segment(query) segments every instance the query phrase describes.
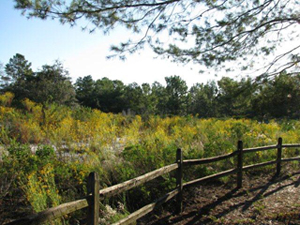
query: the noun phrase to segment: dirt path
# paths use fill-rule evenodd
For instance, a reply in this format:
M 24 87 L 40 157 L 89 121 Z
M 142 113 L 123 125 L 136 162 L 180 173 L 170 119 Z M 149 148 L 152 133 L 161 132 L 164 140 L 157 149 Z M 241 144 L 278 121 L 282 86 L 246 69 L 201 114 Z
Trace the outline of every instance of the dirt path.
M 172 214 L 174 202 L 165 205 L 163 209 L 159 209 L 154 213 L 138 222 L 138 224 L 159 224 L 163 225 L 168 224 L 231 224 L 285 224 L 300 224 L 300 169 L 292 169 L 285 167 L 279 177 L 258 175 L 244 176 L 243 184 L 243 188 L 238 190 L 234 188 L 236 184 L 232 182 L 224 184 L 220 182 L 207 184 L 193 189 L 189 188 L 184 193 L 184 211 L 179 215 Z M 231 180 L 235 180 L 232 176 Z

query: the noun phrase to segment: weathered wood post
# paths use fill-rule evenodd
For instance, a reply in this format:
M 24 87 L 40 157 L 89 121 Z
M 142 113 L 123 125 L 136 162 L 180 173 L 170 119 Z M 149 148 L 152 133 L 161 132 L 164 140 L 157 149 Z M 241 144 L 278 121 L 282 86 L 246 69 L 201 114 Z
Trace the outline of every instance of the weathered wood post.
M 88 216 L 87 220 L 89 225 L 97 225 L 99 224 L 98 219 L 99 221 L 99 188 L 100 190 L 99 183 L 99 177 L 97 173 L 96 172 L 92 172 L 89 174 L 87 186 L 88 195 L 92 194 L 90 195 L 88 199 L 89 206 L 88 207 Z
M 242 186 L 242 181 L 243 171 L 242 173 L 243 165 L 243 143 L 240 139 L 240 141 L 238 141 L 238 147 L 237 151 L 238 149 L 237 160 L 237 188 L 241 188 Z
M 278 176 L 280 173 L 281 169 L 281 165 L 282 149 L 282 138 L 280 137 L 278 138 L 277 151 L 277 170 L 276 175 Z
M 178 162 L 178 168 L 176 172 L 176 187 L 177 187 L 179 192 L 178 193 L 176 197 L 176 213 L 178 214 L 182 212 L 182 202 L 183 198 L 182 191 L 183 190 L 182 179 L 183 170 L 182 165 L 182 151 L 179 147 L 177 150 L 176 159 L 177 164 Z

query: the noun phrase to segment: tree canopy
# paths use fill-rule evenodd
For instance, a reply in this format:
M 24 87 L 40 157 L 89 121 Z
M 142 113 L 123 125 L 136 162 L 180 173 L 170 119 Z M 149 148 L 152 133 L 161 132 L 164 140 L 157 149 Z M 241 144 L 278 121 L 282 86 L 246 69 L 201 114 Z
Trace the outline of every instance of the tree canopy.
M 290 76 L 284 72 L 272 79 L 258 83 L 249 78 L 244 78 L 238 81 L 228 77 L 224 77 L 217 82 L 211 80 L 205 84 L 196 83 L 192 87 L 188 88 L 184 80 L 177 76 L 173 76 L 165 77 L 166 85 L 155 82 L 151 85 L 145 83 L 141 85 L 134 83 L 126 85 L 117 80 L 111 80 L 104 78 L 94 81 L 91 76 L 82 77 L 78 78 L 75 84 L 77 99 L 81 105 L 100 109 L 100 111 L 118 113 L 125 112 L 129 114 L 138 114 L 143 116 L 152 115 L 170 116 L 177 115 L 185 116 L 190 115 L 196 115 L 202 118 L 216 117 L 220 118 L 229 117 L 266 119 L 277 118 L 299 118 L 300 114 L 299 110 L 300 104 L 300 75 Z
M 72 27 L 81 19 L 87 19 L 89 26 L 85 28 L 92 32 L 98 28 L 105 33 L 109 32 L 118 26 L 122 26 L 135 33 L 140 34 L 140 38 L 133 40 L 125 40 L 117 45 L 112 46 L 112 50 L 118 52 L 122 58 L 124 52 L 132 53 L 148 44 L 158 54 L 183 63 L 192 62 L 218 68 L 226 65 L 226 62 L 238 60 L 240 69 L 257 68 L 258 58 L 263 56 L 267 57 L 265 63 L 261 64 L 265 75 L 274 75 L 284 71 L 291 73 L 297 72 L 297 64 L 300 60 L 299 51 L 300 47 L 299 43 L 291 45 L 291 41 L 298 39 L 300 32 L 299 26 L 300 22 L 300 2 L 289 0 L 202 0 L 126 0 L 122 1 L 110 0 L 74 0 L 70 1 L 60 0 L 15 0 L 15 7 L 22 10 L 29 17 L 37 17 L 42 19 L 51 18 L 58 18 L 61 23 L 69 23 Z M 272 56 L 272 54 L 281 43 L 290 43 L 286 46 L 285 51 Z M 165 38 L 168 34 L 172 38 Z M 229 66 L 228 70 L 233 66 Z
M 31 68 L 31 63 L 26 60 L 22 54 L 17 53 L 17 54 L 13 56 L 5 66 L 5 72 L 3 71 L 0 75 L 0 79 L 3 93 L 8 91 L 14 93 L 15 100 L 19 101 L 27 98 L 36 102 L 45 104 L 46 103 L 53 103 L 71 105 L 76 102 L 75 95 L 75 90 L 68 75 L 68 71 L 65 70 L 61 62 L 57 61 L 52 65 L 43 65 L 41 70 L 34 72 Z

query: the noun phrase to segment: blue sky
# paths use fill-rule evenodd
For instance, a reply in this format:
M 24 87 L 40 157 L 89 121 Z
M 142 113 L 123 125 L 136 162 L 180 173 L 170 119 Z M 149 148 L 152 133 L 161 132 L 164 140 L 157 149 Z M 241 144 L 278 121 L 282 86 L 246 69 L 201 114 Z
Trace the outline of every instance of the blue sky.
M 58 59 L 63 62 L 64 67 L 69 71 L 74 82 L 80 76 L 92 75 L 93 79 L 99 79 L 103 77 L 122 80 L 126 84 L 133 82 L 141 83 L 152 83 L 157 80 L 164 85 L 164 77 L 174 75 L 180 75 L 190 86 L 195 83 L 215 79 L 213 75 L 198 74 L 200 67 L 194 66 L 192 70 L 190 66 L 177 65 L 161 59 L 154 59 L 155 55 L 149 50 L 144 50 L 136 54 L 128 56 L 127 61 L 121 61 L 117 59 L 110 60 L 106 60 L 106 56 L 110 54 L 109 47 L 113 44 L 119 43 L 122 39 L 120 39 L 131 34 L 125 33 L 122 29 L 118 29 L 106 37 L 99 31 L 93 34 L 86 32 L 82 32 L 79 26 L 71 28 L 69 25 L 61 25 L 58 21 L 33 19 L 28 19 L 21 15 L 21 11 L 14 9 L 12 0 L 0 0 L 0 27 L 1 31 L 0 40 L 0 62 L 4 65 L 17 53 L 23 54 L 28 61 L 32 63 L 32 69 L 37 70 L 43 65 L 48 64 L 52 64 Z

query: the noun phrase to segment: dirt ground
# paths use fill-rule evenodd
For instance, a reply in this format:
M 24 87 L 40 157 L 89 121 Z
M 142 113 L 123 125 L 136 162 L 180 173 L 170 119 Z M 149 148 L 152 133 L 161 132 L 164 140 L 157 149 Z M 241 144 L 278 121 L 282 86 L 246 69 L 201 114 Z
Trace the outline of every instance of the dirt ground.
M 269 175 L 263 175 L 260 173 L 251 172 L 251 174 L 245 174 L 243 180 L 243 186 L 240 190 L 235 188 L 235 180 L 234 176 L 230 177 L 231 182 L 224 183 L 220 182 L 209 183 L 195 188 L 191 188 L 184 190 L 183 212 L 178 215 L 174 215 L 173 202 L 166 203 L 163 207 L 156 210 L 155 212 L 140 220 L 137 224 L 157 225 L 174 224 L 186 224 L 190 225 L 195 224 L 250 224 L 272 225 L 287 224 L 291 225 L 300 224 L 300 171 L 299 167 L 291 169 L 288 165 L 284 165 L 279 176 Z

